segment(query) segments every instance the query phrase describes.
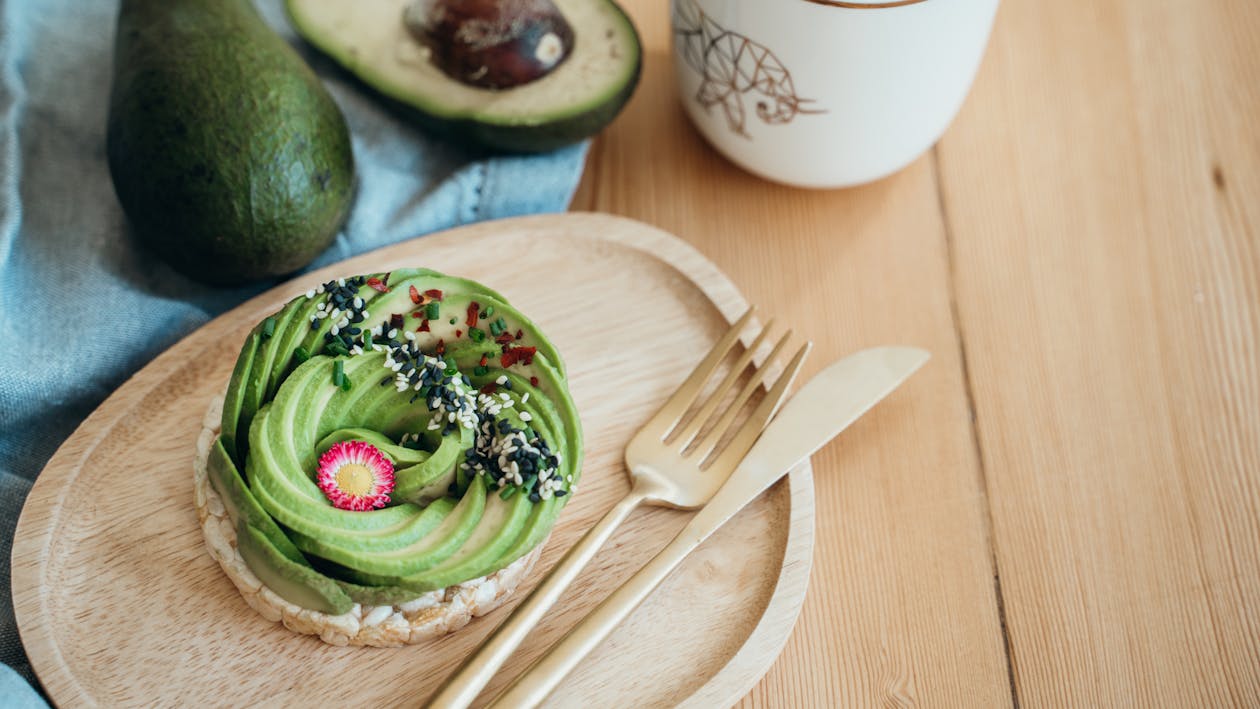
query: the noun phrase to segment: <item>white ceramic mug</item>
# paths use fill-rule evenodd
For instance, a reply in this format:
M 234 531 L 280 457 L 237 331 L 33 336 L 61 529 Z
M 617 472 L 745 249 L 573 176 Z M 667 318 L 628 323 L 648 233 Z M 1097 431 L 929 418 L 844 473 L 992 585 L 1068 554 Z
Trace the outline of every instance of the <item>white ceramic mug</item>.
M 708 141 L 735 163 L 767 179 L 804 187 L 844 187 L 876 180 L 907 165 L 939 139 L 965 99 L 986 46 L 998 0 L 903 0 L 890 2 L 814 0 L 671 0 L 675 67 L 682 100 L 691 119 Z

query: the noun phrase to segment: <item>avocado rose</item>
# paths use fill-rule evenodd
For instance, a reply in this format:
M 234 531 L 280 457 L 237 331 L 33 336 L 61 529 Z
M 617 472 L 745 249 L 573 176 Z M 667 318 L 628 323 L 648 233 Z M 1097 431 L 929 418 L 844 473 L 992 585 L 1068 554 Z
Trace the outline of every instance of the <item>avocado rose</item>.
M 223 400 L 217 439 L 209 429 L 198 458 L 197 502 L 209 548 L 252 606 L 268 617 L 336 644 L 399 645 L 451 631 L 501 603 L 528 569 L 578 480 L 582 453 L 581 426 L 566 384 L 564 364 L 548 339 L 502 296 L 480 284 L 421 268 L 332 280 L 295 299 L 257 325 L 247 336 Z

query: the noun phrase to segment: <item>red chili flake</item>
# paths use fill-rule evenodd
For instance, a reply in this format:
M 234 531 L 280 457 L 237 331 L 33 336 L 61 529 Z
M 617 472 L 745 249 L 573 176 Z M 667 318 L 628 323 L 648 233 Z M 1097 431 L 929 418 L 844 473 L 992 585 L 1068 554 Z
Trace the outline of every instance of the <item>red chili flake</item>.
M 476 301 L 470 303 L 467 309 L 466 326 L 470 328 L 476 327 L 478 319 L 478 314 L 480 307 Z
M 462 330 L 456 328 L 455 333 L 456 338 L 458 338 L 462 336 L 463 332 Z
M 390 290 L 385 281 L 382 280 L 375 277 L 370 277 L 367 281 L 367 285 L 375 290 L 382 293 L 386 293 Z
M 529 381 L 531 385 L 536 387 L 537 386 L 539 381 L 537 377 L 535 376 L 531 376 Z
M 509 333 L 504 332 L 494 339 L 499 344 L 507 344 L 513 341 L 513 336 Z
M 445 345 L 443 340 L 439 340 L 435 348 L 435 352 L 440 355 L 445 353 Z
M 409 294 L 411 301 L 415 304 L 421 304 L 421 298 L 420 293 L 417 288 L 412 284 L 409 288 Z
M 421 321 L 421 323 L 417 330 L 419 332 L 426 332 L 430 331 L 429 321 L 426 319 Z
M 523 331 L 519 329 L 518 330 L 515 334 L 515 340 L 521 340 L 523 337 Z
M 439 289 L 429 289 L 424 292 L 424 295 L 432 299 L 439 301 L 443 299 L 443 292 Z
M 493 380 L 485 385 L 480 389 L 481 392 L 487 394 L 491 394 L 495 392 L 497 388 L 497 385 Z
M 405 326 L 405 321 L 402 315 L 398 314 L 391 314 L 390 321 L 391 328 L 396 329 L 403 329 Z
M 413 318 L 420 319 L 427 319 L 424 312 L 420 311 L 416 311 L 411 314 Z
M 488 357 L 487 355 L 483 355 L 480 360 L 479 362 L 479 366 L 485 367 L 488 363 Z
M 501 360 L 501 367 L 506 368 L 518 362 L 526 365 L 531 364 L 534 357 L 537 351 L 536 347 L 516 347 L 514 348 L 505 348 Z

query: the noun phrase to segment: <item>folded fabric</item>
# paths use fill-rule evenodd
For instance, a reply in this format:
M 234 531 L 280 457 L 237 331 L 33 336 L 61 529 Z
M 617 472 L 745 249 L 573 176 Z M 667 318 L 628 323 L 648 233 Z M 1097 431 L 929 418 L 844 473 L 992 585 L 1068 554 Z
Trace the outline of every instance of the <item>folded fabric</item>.
M 136 244 L 115 198 L 105 162 L 104 129 L 108 105 L 116 0 L 0 0 L 0 342 L 0 528 L 0 660 L 32 678 L 16 633 L 8 582 L 12 530 L 31 481 L 77 424 L 132 373 L 191 330 L 274 283 L 231 289 L 210 288 L 182 277 Z M 259 8 L 270 23 L 296 46 L 325 81 L 347 118 L 353 137 L 358 183 L 355 205 L 345 229 L 314 265 L 323 265 L 406 238 L 478 220 L 565 209 L 580 177 L 586 146 L 579 145 L 542 156 L 499 156 L 444 142 L 415 128 L 325 59 L 300 44 L 287 25 L 280 0 L 262 0 Z M 0 706 L 20 701 L 20 694 L 6 695 L 12 684 L 0 673 Z

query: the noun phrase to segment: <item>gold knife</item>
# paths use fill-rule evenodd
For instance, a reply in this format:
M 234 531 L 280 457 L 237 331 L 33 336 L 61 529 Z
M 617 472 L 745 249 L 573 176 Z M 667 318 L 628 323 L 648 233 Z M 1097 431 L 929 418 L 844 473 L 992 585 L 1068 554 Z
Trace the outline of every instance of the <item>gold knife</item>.
M 837 435 L 895 389 L 926 362 L 931 354 L 918 348 L 886 346 L 862 350 L 827 367 L 807 383 L 779 412 L 729 479 L 706 506 L 698 511 L 686 527 L 658 554 L 525 671 L 492 703 L 492 707 L 537 707 L 581 661 L 664 580 L 679 562 L 741 509 L 799 463 Z

